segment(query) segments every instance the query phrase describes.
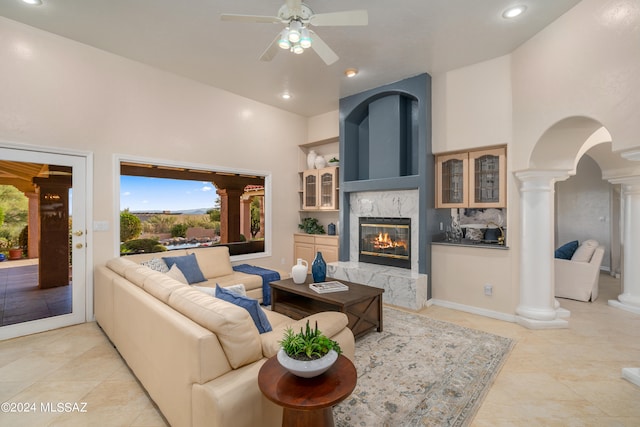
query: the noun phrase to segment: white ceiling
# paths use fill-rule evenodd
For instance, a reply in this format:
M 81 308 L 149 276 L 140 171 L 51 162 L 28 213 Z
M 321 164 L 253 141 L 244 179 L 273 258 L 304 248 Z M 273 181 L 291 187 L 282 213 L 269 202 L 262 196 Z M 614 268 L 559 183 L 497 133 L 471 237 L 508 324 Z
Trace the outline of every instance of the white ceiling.
M 220 13 L 229 13 L 274 16 L 285 0 L 61 0 L 43 0 L 43 5 L 35 7 L 24 4 L 21 0 L 1 0 L 0 15 L 98 48 L 268 104 L 306 116 L 311 116 L 338 109 L 339 98 L 425 72 L 434 74 L 468 65 L 509 53 L 576 4 L 579 0 L 375 0 L 306 0 L 316 14 L 356 9 L 368 9 L 369 25 L 365 27 L 314 27 L 315 31 L 341 58 L 329 67 L 311 50 L 299 55 L 281 50 L 270 63 L 257 60 L 283 26 L 279 24 L 252 24 L 220 21 Z M 524 15 L 509 21 L 501 17 L 503 11 L 514 4 L 524 4 L 529 8 Z M 342 72 L 349 67 L 357 67 L 361 74 L 348 80 Z M 292 99 L 285 101 L 278 97 L 284 91 L 290 91 Z

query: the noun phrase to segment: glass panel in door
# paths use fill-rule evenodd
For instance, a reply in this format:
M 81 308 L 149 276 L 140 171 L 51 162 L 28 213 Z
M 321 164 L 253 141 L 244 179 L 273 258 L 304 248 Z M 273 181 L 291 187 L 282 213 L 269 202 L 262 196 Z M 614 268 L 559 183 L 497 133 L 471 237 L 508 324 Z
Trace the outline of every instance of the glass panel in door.
M 0 205 L 11 213 L 0 229 L 0 235 L 9 242 L 9 247 L 21 250 L 19 254 L 8 250 L 5 256 L 7 260 L 0 263 L 0 339 L 29 334 L 85 321 L 85 278 L 86 274 L 85 243 L 85 212 L 84 205 L 86 189 L 85 157 L 72 156 L 4 148 L 0 147 L 0 192 L 3 196 Z
M 447 161 L 443 162 L 442 167 L 442 203 L 462 203 L 464 200 L 464 160 L 452 159 Z
M 499 156 L 485 155 L 474 160 L 475 166 L 475 186 L 474 195 L 476 203 L 486 203 L 499 202 L 499 198 L 500 194 L 499 189 Z

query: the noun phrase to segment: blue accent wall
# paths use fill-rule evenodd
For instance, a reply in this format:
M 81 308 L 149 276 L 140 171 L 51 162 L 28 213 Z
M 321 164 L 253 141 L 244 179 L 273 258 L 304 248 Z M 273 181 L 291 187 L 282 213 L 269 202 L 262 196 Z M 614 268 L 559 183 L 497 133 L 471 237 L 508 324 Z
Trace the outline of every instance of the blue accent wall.
M 419 272 L 430 276 L 431 236 L 435 232 L 434 185 L 435 174 L 431 140 L 431 77 L 426 73 L 358 94 L 340 99 L 340 157 L 341 163 L 340 184 L 340 225 L 342 230 L 349 230 L 350 193 L 364 191 L 384 191 L 418 189 L 420 199 L 419 210 Z M 340 261 L 348 261 L 351 235 L 347 232 L 340 232 Z M 431 293 L 431 286 L 429 282 L 429 298 Z

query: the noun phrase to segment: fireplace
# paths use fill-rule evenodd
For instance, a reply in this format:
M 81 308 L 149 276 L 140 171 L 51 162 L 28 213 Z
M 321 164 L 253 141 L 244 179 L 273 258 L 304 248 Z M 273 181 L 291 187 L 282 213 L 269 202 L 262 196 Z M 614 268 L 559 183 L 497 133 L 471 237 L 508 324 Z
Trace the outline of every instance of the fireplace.
M 411 269 L 411 218 L 363 217 L 359 217 L 359 261 L 369 263 L 385 265 L 409 269 Z

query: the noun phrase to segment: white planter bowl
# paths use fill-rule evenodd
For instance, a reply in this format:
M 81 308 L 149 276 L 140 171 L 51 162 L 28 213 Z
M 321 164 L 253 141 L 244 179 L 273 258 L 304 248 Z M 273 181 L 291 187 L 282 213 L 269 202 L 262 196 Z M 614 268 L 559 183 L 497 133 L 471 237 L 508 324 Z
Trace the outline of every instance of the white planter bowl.
M 328 370 L 336 361 L 338 357 L 338 353 L 332 349 L 326 355 L 319 359 L 308 361 L 302 361 L 290 358 L 281 347 L 277 354 L 277 359 L 283 367 L 293 374 L 300 377 L 309 378 L 317 376 Z

